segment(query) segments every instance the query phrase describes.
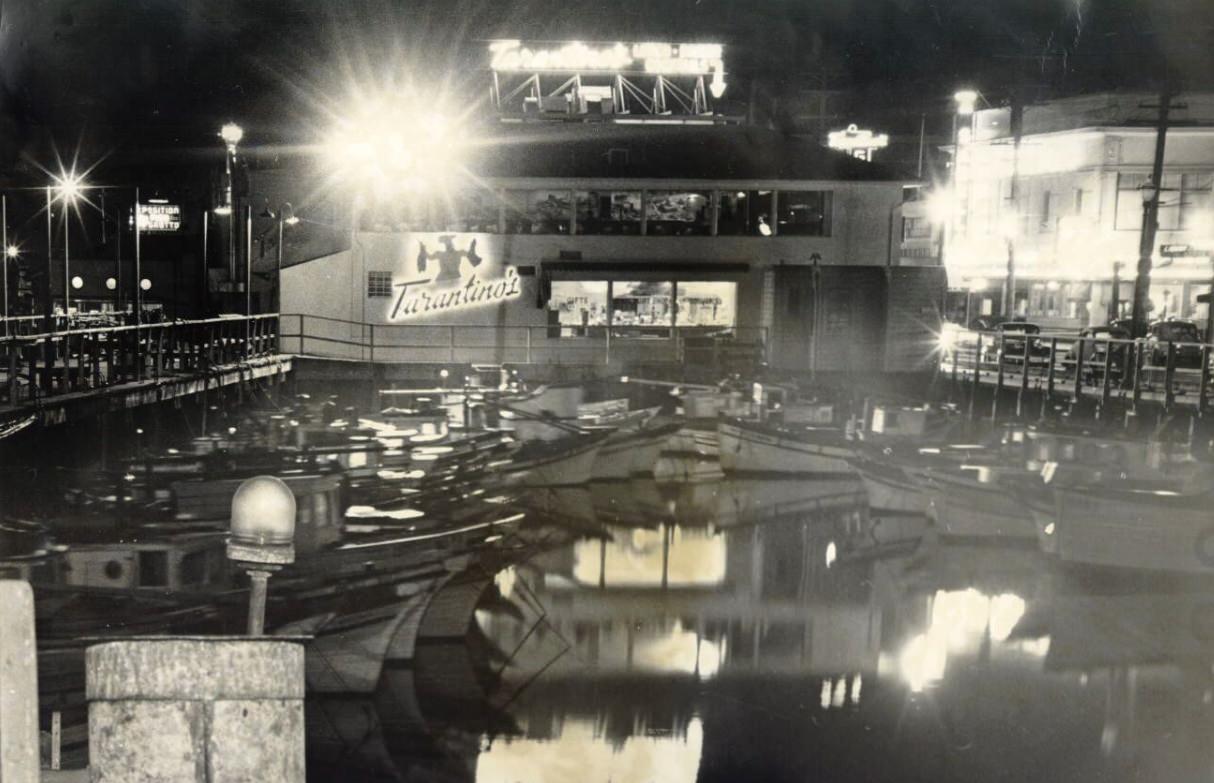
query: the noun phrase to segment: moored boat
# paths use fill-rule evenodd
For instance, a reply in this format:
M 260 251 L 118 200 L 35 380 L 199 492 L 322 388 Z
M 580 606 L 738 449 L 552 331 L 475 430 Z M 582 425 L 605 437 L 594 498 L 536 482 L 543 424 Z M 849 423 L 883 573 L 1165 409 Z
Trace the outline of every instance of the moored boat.
M 723 417 L 718 423 L 721 468 L 727 472 L 834 474 L 852 472 L 848 460 L 854 456 L 854 449 L 845 439 L 841 429 L 810 426 L 783 426 L 731 417 Z
M 520 486 L 552 486 L 581 484 L 590 481 L 598 452 L 610 434 L 607 430 L 586 434 L 573 434 L 559 440 L 549 441 L 538 440 L 524 443 L 515 451 L 510 460 L 497 464 L 497 469 L 509 483 Z

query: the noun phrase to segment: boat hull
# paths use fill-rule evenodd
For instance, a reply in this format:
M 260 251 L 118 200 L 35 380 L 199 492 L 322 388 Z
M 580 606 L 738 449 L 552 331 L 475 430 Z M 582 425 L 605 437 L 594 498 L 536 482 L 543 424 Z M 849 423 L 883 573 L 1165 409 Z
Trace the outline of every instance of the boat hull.
M 864 486 L 870 509 L 887 514 L 907 514 L 922 515 L 927 512 L 928 500 L 919 484 L 914 481 L 900 465 L 862 458 L 853 461 L 852 466 L 859 474 Z
M 659 427 L 655 428 L 613 433 L 599 449 L 592 471 L 592 479 L 599 480 L 626 479 L 634 475 L 653 475 L 658 458 L 678 427 Z
M 1214 574 L 1214 498 L 1209 494 L 1163 498 L 1134 497 L 1131 493 L 1108 492 L 1095 488 L 1054 488 L 1053 493 L 1053 510 L 1043 505 L 1034 509 L 1042 548 L 1064 563 L 1138 570 Z
M 575 441 L 551 444 L 550 448 L 536 451 L 530 455 L 521 454 L 501 469 L 507 481 L 516 486 L 559 486 L 583 484 L 591 480 L 598 453 L 606 439 L 606 435 L 579 438 Z
M 851 447 L 835 442 L 832 436 L 817 437 L 811 432 L 794 434 L 735 419 L 725 419 L 718 423 L 721 468 L 726 472 L 825 474 L 842 474 L 853 472 L 848 460 L 855 455 Z
M 927 469 L 912 474 L 922 488 L 928 503 L 927 514 L 934 522 L 942 535 L 969 538 L 1036 539 L 1037 533 L 1033 519 L 1025 505 L 1019 501 L 997 483 L 984 483 L 944 470 Z

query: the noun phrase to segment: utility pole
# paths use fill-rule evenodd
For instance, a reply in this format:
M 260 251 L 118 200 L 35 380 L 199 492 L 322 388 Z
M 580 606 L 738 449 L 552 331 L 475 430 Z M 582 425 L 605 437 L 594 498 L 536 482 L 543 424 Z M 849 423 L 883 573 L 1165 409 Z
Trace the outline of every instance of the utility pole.
M 1144 337 L 1146 332 L 1149 301 L 1150 279 L 1157 227 L 1159 203 L 1162 180 L 1165 148 L 1172 94 L 1170 87 L 1164 87 L 1159 98 L 1156 142 L 1151 179 L 1148 186 L 1152 193 L 1144 201 L 1138 264 L 1133 295 L 1132 312 L 1132 328 L 1134 337 Z
M 1014 90 L 1011 94 L 1010 119 L 1011 130 L 1013 135 L 1012 164 L 1009 191 L 1010 208 L 1015 220 L 1015 226 L 1006 238 L 1006 278 L 1005 283 L 1004 318 L 1015 318 L 1016 284 L 1016 272 L 1014 234 L 1023 223 L 1019 202 L 1019 170 L 1020 150 L 1023 133 L 1023 119 L 1024 107 L 1017 93 Z

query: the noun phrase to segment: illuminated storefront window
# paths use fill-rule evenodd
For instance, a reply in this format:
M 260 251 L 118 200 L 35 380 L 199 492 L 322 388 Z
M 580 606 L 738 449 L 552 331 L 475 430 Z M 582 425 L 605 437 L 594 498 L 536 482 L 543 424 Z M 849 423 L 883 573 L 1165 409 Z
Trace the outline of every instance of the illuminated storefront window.
M 577 281 L 559 280 L 552 283 L 549 306 L 561 328 L 560 335 L 567 337 L 589 336 L 593 327 L 605 327 L 608 322 L 608 283 L 604 281 Z
M 691 235 L 708 235 L 711 230 L 711 195 L 706 192 L 655 191 L 648 193 L 646 209 L 647 234 L 680 236 Z
M 634 282 L 614 281 L 611 300 L 613 335 L 619 337 L 668 337 L 673 323 L 673 284 L 668 281 L 650 281 Z
M 581 234 L 639 234 L 641 229 L 641 195 L 639 191 L 580 191 L 575 194 L 577 207 L 577 231 Z
M 672 329 L 700 329 L 714 331 L 735 328 L 737 319 L 737 283 L 730 281 L 599 281 L 557 280 L 552 282 L 548 305 L 553 336 L 570 337 L 601 336 L 600 328 L 612 325 L 612 336 L 627 338 L 669 338 Z
M 736 323 L 736 282 L 678 282 L 676 286 L 676 326 L 699 327 L 718 327 L 733 328 Z

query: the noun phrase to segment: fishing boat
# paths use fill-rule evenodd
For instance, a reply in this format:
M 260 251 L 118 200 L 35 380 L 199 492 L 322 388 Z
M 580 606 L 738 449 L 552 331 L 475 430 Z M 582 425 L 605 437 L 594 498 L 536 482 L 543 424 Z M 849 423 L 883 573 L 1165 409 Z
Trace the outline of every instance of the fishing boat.
M 850 459 L 854 457 L 854 447 L 845 439 L 843 431 L 839 428 L 755 421 L 732 417 L 724 417 L 718 423 L 721 468 L 727 472 L 826 474 L 851 473 Z
M 1044 495 L 1030 504 L 1042 550 L 1067 564 L 1142 570 L 1214 575 L 1214 472 L 1207 470 L 1183 480 L 1103 480 L 1084 486 L 1046 486 Z
M 495 466 L 507 483 L 517 486 L 549 486 L 582 484 L 591 480 L 595 461 L 600 449 L 610 435 L 609 430 L 584 434 L 574 433 L 557 440 L 536 440 L 525 442 L 510 457 Z
M 669 441 L 681 428 L 682 424 L 676 421 L 669 421 L 648 426 L 643 422 L 640 426 L 616 430 L 609 435 L 598 452 L 592 471 L 592 480 L 625 479 L 637 475 L 653 476 L 658 459 Z

